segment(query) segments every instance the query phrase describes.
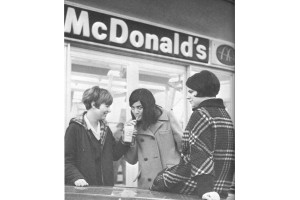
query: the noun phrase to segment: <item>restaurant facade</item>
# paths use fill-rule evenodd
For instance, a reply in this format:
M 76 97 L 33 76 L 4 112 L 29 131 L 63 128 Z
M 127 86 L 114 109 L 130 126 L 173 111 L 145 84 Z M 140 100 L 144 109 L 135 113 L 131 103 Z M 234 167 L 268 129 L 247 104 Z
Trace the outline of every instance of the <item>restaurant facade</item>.
M 202 70 L 210 70 L 217 75 L 221 83 L 221 88 L 218 97 L 223 99 L 229 113 L 234 121 L 234 81 L 235 73 L 234 40 L 234 4 L 224 0 L 215 1 L 207 0 L 171 0 L 157 1 L 104 0 L 92 1 L 73 0 L 64 2 L 64 28 L 65 76 L 66 80 L 65 87 L 66 94 L 65 103 L 65 126 L 67 127 L 69 119 L 83 112 L 85 108 L 81 102 L 81 98 L 84 90 L 95 85 L 108 89 L 114 98 L 110 114 L 106 117 L 110 127 L 114 132 L 117 123 L 129 121 L 130 117 L 129 96 L 134 89 L 141 88 L 147 88 L 154 94 L 157 104 L 168 110 L 172 110 L 184 129 L 191 113 L 191 108 L 186 99 L 187 90 L 185 84 L 188 77 Z M 134 175 L 137 174 L 137 165 L 127 165 L 125 186 L 135 187 Z

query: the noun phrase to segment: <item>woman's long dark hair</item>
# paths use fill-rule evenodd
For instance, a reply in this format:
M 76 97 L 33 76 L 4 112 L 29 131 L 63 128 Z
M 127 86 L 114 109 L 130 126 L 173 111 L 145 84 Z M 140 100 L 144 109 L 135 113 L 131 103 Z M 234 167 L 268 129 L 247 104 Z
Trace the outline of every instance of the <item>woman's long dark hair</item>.
M 156 123 L 162 112 L 161 108 L 155 104 L 155 99 L 152 93 L 148 90 L 144 88 L 139 88 L 141 89 L 137 89 L 132 92 L 129 98 L 129 102 L 130 108 L 135 102 L 140 101 L 143 107 L 143 112 L 141 122 L 138 122 L 137 126 L 141 126 L 143 130 L 145 130 L 152 124 Z M 132 119 L 135 119 L 135 117 L 131 111 Z

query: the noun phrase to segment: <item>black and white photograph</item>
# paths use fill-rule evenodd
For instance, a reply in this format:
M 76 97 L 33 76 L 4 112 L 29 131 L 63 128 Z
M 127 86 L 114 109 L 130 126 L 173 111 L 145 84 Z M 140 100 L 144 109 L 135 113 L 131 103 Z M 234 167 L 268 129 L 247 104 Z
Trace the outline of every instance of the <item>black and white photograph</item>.
M 90 200 L 197 200 L 211 200 L 298 199 L 299 161 L 299 139 L 297 127 L 299 120 L 299 77 L 298 62 L 300 41 L 298 24 L 299 6 L 290 0 L 285 1 L 271 0 L 262 1 L 208 0 L 68 0 L 47 2 L 33 1 L 5 1 L 0 12 L 1 24 L 0 38 L 1 50 L 0 97 L 1 111 L 1 138 L 0 143 L 1 199 Z
M 234 107 L 235 56 L 234 39 L 234 1 L 224 0 L 209 1 L 205 0 L 131 1 L 64 1 L 64 29 L 66 84 L 65 121 L 65 200 L 89 199 L 97 197 L 97 199 L 189 199 L 224 200 L 234 199 L 235 150 Z

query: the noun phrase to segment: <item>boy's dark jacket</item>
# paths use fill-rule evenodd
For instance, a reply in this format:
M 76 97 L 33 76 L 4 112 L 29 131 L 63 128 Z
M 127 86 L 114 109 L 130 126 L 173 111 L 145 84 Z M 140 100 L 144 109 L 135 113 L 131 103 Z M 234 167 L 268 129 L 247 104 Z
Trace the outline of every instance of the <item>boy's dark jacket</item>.
M 74 182 L 79 179 L 85 179 L 89 185 L 97 185 L 96 174 L 95 161 L 92 150 L 91 139 L 93 133 L 88 129 L 83 117 L 86 113 L 86 112 L 79 117 L 71 119 L 65 135 L 65 184 L 70 185 L 74 185 Z M 101 172 L 103 185 L 110 186 L 114 186 L 113 173 L 113 161 L 118 160 L 123 154 L 127 152 L 129 146 L 124 144 L 120 141 L 116 142 L 109 127 L 105 125 L 104 133 L 104 137 L 102 137 L 103 142 L 101 142 L 101 166 L 102 170 Z

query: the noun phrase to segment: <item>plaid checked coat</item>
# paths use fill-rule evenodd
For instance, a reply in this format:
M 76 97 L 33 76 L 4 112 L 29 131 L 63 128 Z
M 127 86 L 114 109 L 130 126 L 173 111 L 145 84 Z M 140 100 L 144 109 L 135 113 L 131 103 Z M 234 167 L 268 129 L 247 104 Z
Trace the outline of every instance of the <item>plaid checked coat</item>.
M 198 108 L 194 109 L 183 136 L 182 150 L 180 163 L 170 168 L 166 168 L 158 174 L 153 183 L 151 189 L 157 191 L 164 191 L 185 194 L 197 194 L 197 183 L 194 177 L 204 174 L 209 174 L 214 176 L 214 191 L 218 192 L 221 198 L 226 198 L 233 179 L 234 169 L 234 127 L 231 119 L 226 110 L 222 99 L 209 99 L 200 103 Z

